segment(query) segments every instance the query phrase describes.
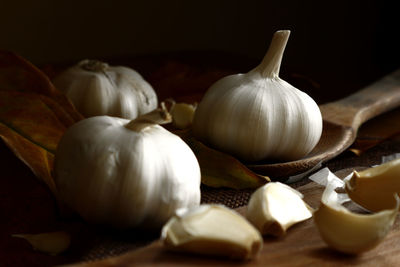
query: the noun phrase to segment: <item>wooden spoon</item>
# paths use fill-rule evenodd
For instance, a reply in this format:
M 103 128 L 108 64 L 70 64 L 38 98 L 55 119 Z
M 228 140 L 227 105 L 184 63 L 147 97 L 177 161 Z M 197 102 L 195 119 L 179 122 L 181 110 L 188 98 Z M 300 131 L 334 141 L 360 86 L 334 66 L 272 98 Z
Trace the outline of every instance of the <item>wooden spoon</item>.
M 304 158 L 299 160 L 288 162 L 269 164 L 260 163 L 247 165 L 250 169 L 259 174 L 266 175 L 276 179 L 296 175 L 304 172 L 314 167 L 319 164 L 327 161 L 338 155 L 346 149 L 355 141 L 358 130 L 362 123 L 385 112 L 400 106 L 400 68 L 380 80 L 365 88 L 347 97 L 340 100 L 322 105 L 320 107 L 323 119 L 323 131 L 320 141 L 310 154 Z

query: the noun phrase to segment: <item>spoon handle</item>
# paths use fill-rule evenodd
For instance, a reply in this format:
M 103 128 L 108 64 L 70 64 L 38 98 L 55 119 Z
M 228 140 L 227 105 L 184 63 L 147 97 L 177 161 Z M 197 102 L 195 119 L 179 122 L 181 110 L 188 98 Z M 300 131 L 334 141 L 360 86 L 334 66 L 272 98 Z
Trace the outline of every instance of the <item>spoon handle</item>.
M 320 106 L 321 112 L 324 120 L 340 125 L 351 127 L 356 131 L 362 123 L 385 112 L 400 106 L 400 69 L 397 70 L 389 74 L 376 82 L 357 92 L 349 96 L 334 102 L 328 103 Z

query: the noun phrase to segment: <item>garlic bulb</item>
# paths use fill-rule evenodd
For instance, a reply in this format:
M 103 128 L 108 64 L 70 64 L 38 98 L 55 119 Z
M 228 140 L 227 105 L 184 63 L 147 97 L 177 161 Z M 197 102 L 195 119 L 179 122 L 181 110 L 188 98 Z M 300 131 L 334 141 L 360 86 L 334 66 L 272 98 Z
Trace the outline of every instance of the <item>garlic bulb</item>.
M 311 97 L 297 89 L 278 77 L 281 61 L 290 31 L 279 31 L 274 34 L 272 42 L 268 51 L 260 65 L 248 73 L 232 75 L 223 78 L 211 86 L 204 96 L 195 113 L 193 124 L 193 132 L 197 138 L 216 148 L 229 153 L 245 161 L 257 161 L 269 159 L 283 161 L 295 160 L 304 157 L 313 149 L 319 140 L 322 132 L 322 117 L 318 106 Z
M 97 116 L 82 120 L 70 127 L 62 138 L 57 149 L 55 159 L 55 181 L 61 198 L 65 203 L 76 211 L 86 220 L 93 223 L 108 224 L 121 228 L 132 227 L 159 228 L 171 217 L 177 208 L 186 208 L 199 205 L 200 201 L 200 169 L 196 157 L 188 146 L 177 136 L 169 132 L 155 123 L 160 115 L 166 115 L 165 111 L 157 110 L 131 121 L 120 118 L 105 116 Z
M 106 115 L 132 119 L 156 109 L 157 105 L 157 97 L 155 92 L 149 83 L 145 81 L 141 75 L 132 69 L 121 66 L 110 66 L 103 62 L 92 60 L 84 60 L 63 72 L 53 80 L 54 85 L 60 90 L 64 92 L 73 103 L 79 112 L 88 117 L 102 115 Z

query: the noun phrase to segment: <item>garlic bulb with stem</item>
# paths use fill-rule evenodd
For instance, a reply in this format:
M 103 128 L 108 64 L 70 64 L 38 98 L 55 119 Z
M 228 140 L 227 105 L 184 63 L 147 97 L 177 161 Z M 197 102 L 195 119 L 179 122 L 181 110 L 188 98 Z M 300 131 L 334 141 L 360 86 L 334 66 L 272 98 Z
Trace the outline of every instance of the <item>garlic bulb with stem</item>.
M 61 200 L 83 217 L 86 221 L 99 224 L 106 224 L 121 228 L 135 227 L 154 228 L 160 228 L 175 212 L 179 208 L 186 208 L 199 205 L 200 201 L 200 169 L 196 157 L 188 146 L 177 136 L 166 130 L 158 124 L 164 121 L 170 121 L 167 111 L 158 109 L 131 121 L 120 118 L 105 116 L 98 116 L 85 119 L 75 124 L 68 129 L 60 141 L 55 158 L 55 180 Z
M 122 66 L 111 66 L 106 63 L 95 60 L 83 60 L 76 65 L 59 74 L 53 81 L 54 85 L 68 96 L 76 107 L 78 111 L 87 117 L 102 115 L 116 116 L 128 119 L 133 119 L 141 115 L 149 112 L 157 108 L 158 99 L 155 92 L 151 85 L 137 72 L 130 68 Z
M 278 77 L 283 54 L 290 32 L 286 30 L 275 32 L 269 49 L 260 65 L 248 73 L 232 75 L 223 78 L 212 85 L 201 100 L 195 113 L 193 124 L 193 132 L 198 139 L 216 148 L 229 153 L 245 161 L 251 162 L 265 160 L 287 161 L 299 159 L 308 154 L 319 141 L 322 131 L 322 117 L 318 106 L 312 98 Z

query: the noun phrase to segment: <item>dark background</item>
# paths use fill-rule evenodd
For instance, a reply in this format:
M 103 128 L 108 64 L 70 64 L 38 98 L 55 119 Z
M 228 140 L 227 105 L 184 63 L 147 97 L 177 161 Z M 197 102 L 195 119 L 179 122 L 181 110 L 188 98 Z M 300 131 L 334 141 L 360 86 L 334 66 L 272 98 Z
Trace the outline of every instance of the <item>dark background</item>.
M 13 50 L 38 66 L 72 64 L 84 58 L 92 58 L 128 61 L 140 57 L 141 61 L 133 60 L 139 71 L 145 73 L 154 85 L 173 90 L 182 71 L 184 79 L 195 76 L 196 80 L 180 83 L 203 88 L 211 81 L 225 72 L 216 70 L 215 65 L 245 71 L 262 60 L 275 30 L 288 29 L 292 31 L 282 65 L 282 77 L 295 81 L 319 103 L 336 99 L 347 95 L 399 67 L 399 11 L 393 1 L 318 1 L 260 0 L 246 1 L 230 0 L 175 1 L 147 0 L 138 1 L 104 0 L 57 1 L 53 0 L 19 1 L 0 0 L 0 49 Z M 6 219 L 0 219 L 0 266 L 50 266 L 81 260 L 92 260 L 97 257 L 114 255 L 144 244 L 148 239 L 130 235 L 117 236 L 113 233 L 101 233 L 95 228 L 59 220 L 53 199 L 42 183 L 33 177 L 32 172 L 0 141 L 0 159 L 3 169 L 0 181 L 0 217 Z M 78 238 L 69 252 L 58 257 L 49 256 L 33 251 L 28 243 L 10 236 L 14 233 L 37 233 L 61 229 L 66 225 L 71 228 Z M 379 163 L 381 156 L 399 151 L 400 141 L 396 139 L 368 151 L 359 158 L 348 151 L 326 165 L 333 171 L 356 166 L 368 166 Z M 381 140 L 381 133 L 391 133 L 383 138 L 399 132 L 398 126 L 399 108 L 395 116 L 388 119 L 378 118 L 366 128 L 360 143 Z M 156 58 L 188 58 L 196 70 L 192 72 L 185 64 L 166 64 Z M 329 251 L 320 248 L 317 252 L 327 256 Z M 295 73 L 312 81 L 296 79 Z M 219 192 L 215 196 L 231 200 Z M 369 255 L 360 260 L 374 261 Z M 332 254 L 335 263 L 339 254 Z M 238 199 L 247 199 L 236 193 Z M 347 256 L 338 260 L 350 260 Z M 158 70 L 152 74 L 151 68 Z M 236 205 L 236 200 L 228 203 Z
M 326 90 L 327 100 L 332 100 L 350 93 L 375 80 L 385 74 L 399 67 L 399 27 L 398 10 L 395 6 L 395 1 L 321 1 L 315 0 L 305 1 L 219 0 L 187 1 L 181 0 L 115 1 L 94 0 L 82 1 L 19 1 L 3 1 L 0 5 L 0 48 L 16 52 L 39 66 L 63 62 L 73 63 L 84 58 L 112 59 L 117 58 L 131 58 L 144 55 L 187 54 L 191 55 L 215 52 L 228 55 L 233 62 L 245 58 L 257 63 L 261 60 L 267 49 L 273 33 L 280 29 L 288 29 L 292 31 L 282 65 L 282 71 L 289 70 L 310 78 L 319 85 L 318 90 Z M 203 57 L 212 64 L 227 57 Z

